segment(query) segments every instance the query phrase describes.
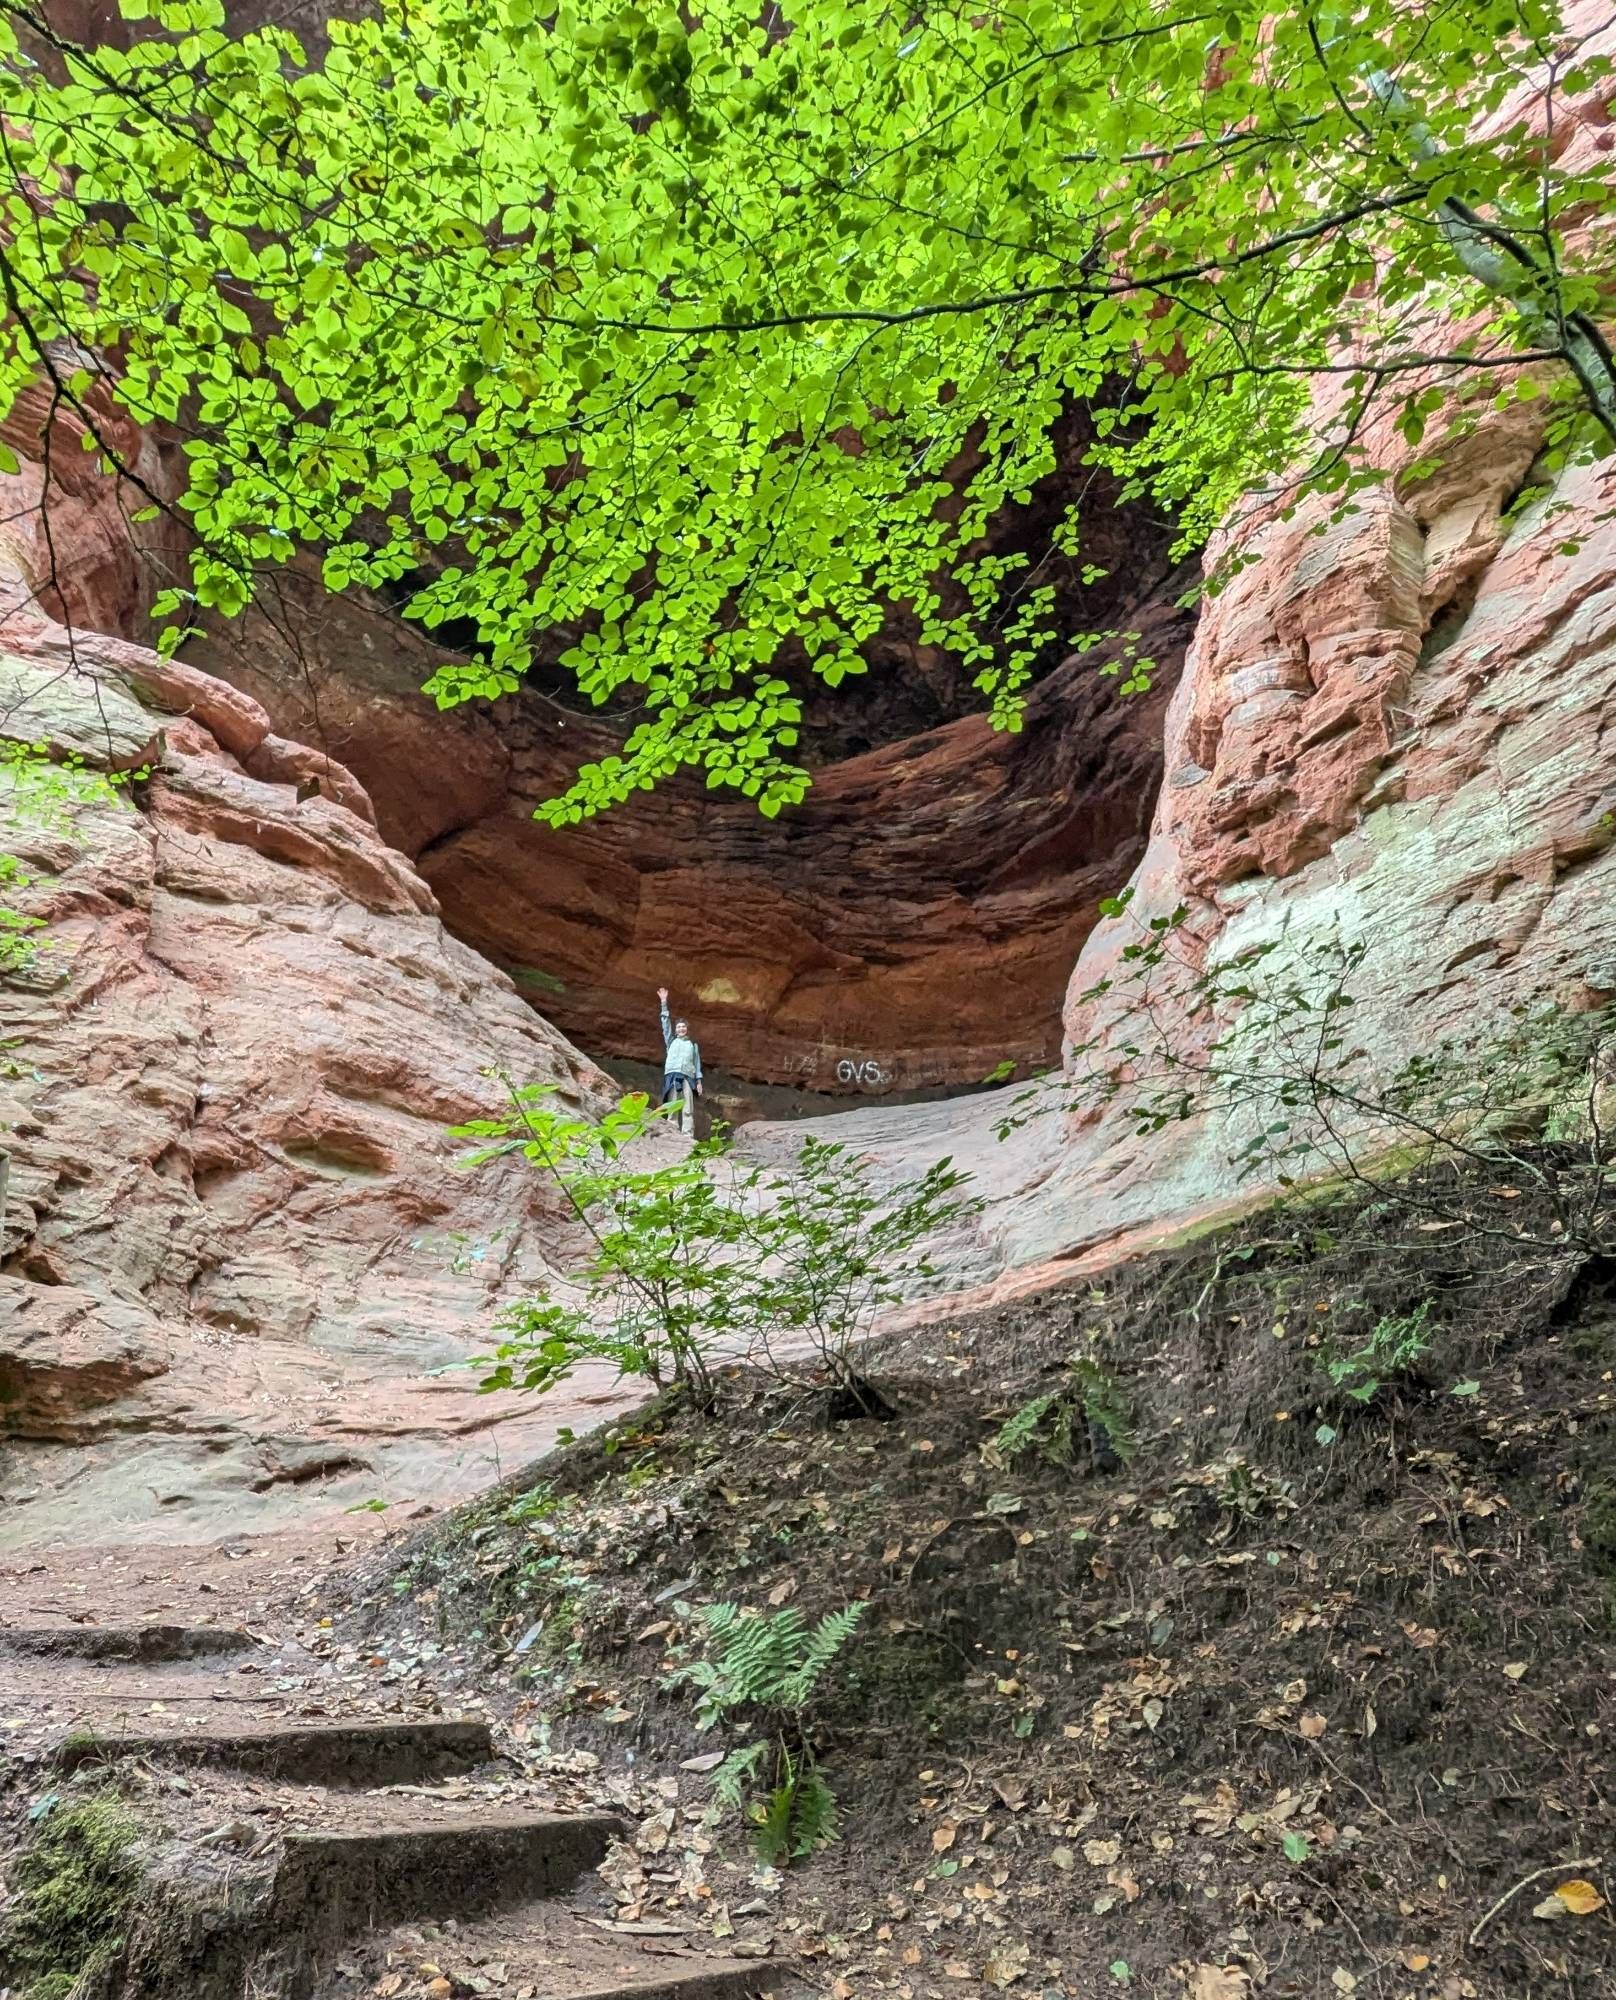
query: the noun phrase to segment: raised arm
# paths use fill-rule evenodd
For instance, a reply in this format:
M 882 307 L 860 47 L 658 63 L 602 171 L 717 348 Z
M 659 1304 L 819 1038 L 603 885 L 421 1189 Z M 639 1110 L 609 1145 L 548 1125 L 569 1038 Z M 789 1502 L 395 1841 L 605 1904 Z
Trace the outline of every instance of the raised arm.
M 673 1028 L 668 1005 L 669 990 L 661 987 L 658 991 L 660 1006 L 660 1021 L 666 1050 L 673 1038 Z

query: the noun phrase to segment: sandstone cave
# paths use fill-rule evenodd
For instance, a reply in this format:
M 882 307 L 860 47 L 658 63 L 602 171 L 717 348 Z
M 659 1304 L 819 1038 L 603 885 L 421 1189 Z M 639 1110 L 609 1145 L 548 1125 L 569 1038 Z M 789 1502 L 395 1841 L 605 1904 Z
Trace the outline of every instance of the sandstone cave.
M 999 10 L 480 0 L 0 0 L 0 1764 L 0 2000 L 1034 2000 L 1593 2000 L 1612 1991 L 1616 1618 L 1616 732 L 1615 25 L 1581 0 L 1418 13 L 1389 0 L 1183 13 L 1151 0 Z

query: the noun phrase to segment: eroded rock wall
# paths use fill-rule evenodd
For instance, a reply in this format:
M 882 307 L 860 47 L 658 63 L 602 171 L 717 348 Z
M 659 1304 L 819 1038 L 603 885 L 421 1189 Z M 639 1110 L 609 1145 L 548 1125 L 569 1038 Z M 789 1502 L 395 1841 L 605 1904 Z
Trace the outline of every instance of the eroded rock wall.
M 260 699 L 290 733 L 325 744 L 366 781 L 386 835 L 415 858 L 457 935 L 509 970 L 537 1008 L 600 1057 L 658 1058 L 655 988 L 667 983 L 698 1026 L 707 1066 L 720 1079 L 861 1096 L 975 1083 L 1007 1056 L 1030 1065 L 1058 1059 L 1060 996 L 1099 903 L 1141 853 L 1159 772 L 1161 721 L 1188 632 L 1187 616 L 1161 601 L 1135 615 L 1164 665 L 1155 694 L 1124 701 L 1088 660 L 1072 660 L 1035 689 L 1025 731 L 1008 737 L 974 714 L 821 768 L 804 807 L 774 823 L 696 783 L 675 783 L 579 826 L 554 831 L 533 820 L 534 807 L 566 786 L 577 763 L 615 747 L 607 727 L 534 694 L 441 715 L 418 692 L 435 656 L 363 599 L 300 601 L 295 578 L 280 595 L 277 619 L 215 636 L 198 656 Z
M 1607 463 L 1564 472 L 1516 519 L 1504 514 L 1537 456 L 1540 418 L 1531 402 L 1491 414 L 1435 476 L 1409 486 L 1398 476 L 1415 454 L 1390 434 L 1370 441 L 1393 478 L 1334 524 L 1324 503 L 1248 525 L 1244 545 L 1258 557 L 1203 614 L 1166 727 L 1166 776 L 1127 914 L 1096 927 L 1075 966 L 1065 1012 L 1066 1043 L 1192 1051 L 1172 1013 L 1173 975 L 1142 987 L 1121 954 L 1181 907 L 1180 952 L 1192 966 L 1263 947 L 1258 978 L 1275 992 L 1338 977 L 1343 949 L 1365 948 L 1350 978 L 1352 1042 L 1370 1079 L 1448 1037 L 1469 1042 L 1523 1004 L 1596 1005 L 1616 994 L 1616 472 Z M 989 1207 L 975 1231 L 947 1249 L 954 1283 L 989 1295 L 1034 1287 L 1273 1191 L 1236 1173 L 1240 1118 L 1197 1116 L 1143 1140 L 1067 1082 L 1008 1140 L 995 1136 L 1014 1094 L 832 1119 L 822 1129 L 907 1168 L 947 1151 L 973 1167 Z M 751 1126 L 746 1143 L 772 1153 L 790 1144 L 789 1128 Z
M 599 1105 L 608 1080 L 525 1005 L 508 979 L 444 931 L 430 886 L 376 832 L 368 799 L 351 775 L 272 733 L 267 716 L 240 691 L 129 645 L 14 616 L 0 641 L 3 733 L 136 776 L 115 802 L 78 806 L 54 823 L 7 825 L 4 842 L 37 879 L 22 901 L 50 927 L 36 964 L 1 984 L 0 1143 L 11 1153 L 0 1284 L 0 1544 L 246 1533 L 324 1509 L 474 1489 L 550 1435 L 557 1417 L 476 1394 L 472 1376 L 431 1372 L 486 1347 L 495 1302 L 567 1261 L 571 1226 L 556 1197 L 511 1159 L 462 1171 L 448 1127 L 499 1111 L 503 1091 L 488 1069 L 559 1086 L 568 1103 Z
M 1275 991 L 1339 979 L 1342 950 L 1364 950 L 1349 980 L 1351 1040 L 1369 1083 L 1446 1038 L 1476 1044 L 1523 1005 L 1591 1006 L 1616 996 L 1616 471 L 1608 461 L 1555 473 L 1541 460 L 1543 398 L 1451 403 L 1416 448 L 1385 423 L 1362 434 L 1364 457 L 1386 477 L 1339 520 L 1322 500 L 1286 516 L 1278 503 L 1230 527 L 1249 563 L 1219 596 L 1207 598 L 1166 722 L 1163 784 L 1127 913 L 1095 927 L 1077 960 L 1064 1009 L 1065 1046 L 1194 1050 L 1159 987 L 1149 1009 L 1123 952 L 1182 908 L 1181 954 L 1192 967 L 1260 948 L 1261 978 Z M 948 1152 L 973 1169 L 987 1206 L 975 1229 L 942 1249 L 950 1283 L 966 1296 L 993 1297 L 1070 1276 L 1275 1192 L 1272 1180 L 1243 1180 L 1232 1158 L 1250 1132 L 1240 1114 L 1194 1116 L 1144 1140 L 1074 1087 L 1078 1062 L 1066 1084 L 1045 1094 L 1043 1114 L 998 1137 L 1014 1094 L 835 1118 L 821 1128 L 904 1170 Z M 1574 171 L 1616 150 L 1607 84 L 1579 103 L 1559 106 L 1543 145 Z M 1590 52 L 1616 49 L 1609 17 L 1583 6 L 1572 17 Z M 744 1136 L 756 1151 L 779 1155 L 792 1143 L 789 1127 L 758 1125 Z M 1495 124 L 1544 119 L 1537 97 L 1497 107 Z

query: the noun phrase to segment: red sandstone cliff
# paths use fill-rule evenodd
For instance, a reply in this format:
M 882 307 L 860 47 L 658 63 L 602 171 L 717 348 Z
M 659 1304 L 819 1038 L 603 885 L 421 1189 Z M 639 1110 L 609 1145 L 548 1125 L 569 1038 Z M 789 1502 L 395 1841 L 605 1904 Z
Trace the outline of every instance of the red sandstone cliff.
M 3 843 L 37 878 L 21 902 L 49 923 L 49 946 L 33 966 L 1 982 L 0 1142 L 11 1154 L 0 1268 L 0 1543 L 247 1532 L 308 1510 L 472 1489 L 553 1432 L 555 1415 L 478 1397 L 469 1376 L 429 1372 L 484 1347 L 496 1298 L 544 1276 L 569 1248 L 569 1223 L 518 1162 L 460 1171 L 447 1127 L 500 1107 L 491 1065 L 600 1104 L 607 1080 L 523 1003 L 508 978 L 445 933 L 431 888 L 375 831 L 368 799 L 350 774 L 277 735 L 249 696 L 143 650 L 13 610 L 0 643 L 0 711 L 5 735 L 142 777 L 119 802 L 74 807 L 66 824 L 7 821 Z M 112 572 L 92 539 L 74 620 L 87 617 Z
M 332 1450 L 372 1461 L 346 1485 L 470 1478 L 454 1439 L 489 1409 L 408 1372 L 479 1339 L 508 1258 L 542 1263 L 558 1237 L 505 1180 L 450 1184 L 440 1125 L 484 1102 L 483 1052 L 541 1074 L 592 1075 L 494 969 L 445 935 L 432 894 L 453 905 L 458 932 L 538 978 L 524 990 L 603 1051 L 648 1047 L 640 995 L 668 977 L 748 1075 L 793 1077 L 806 1053 L 911 1064 L 902 1081 L 968 1080 L 1001 1054 L 1044 1054 L 1053 995 L 1080 943 L 1065 1031 L 1082 1040 L 1096 1021 L 1086 994 L 1143 920 L 1185 903 L 1204 952 L 1273 943 L 1280 969 L 1331 937 L 1368 942 L 1354 1017 L 1366 1048 L 1385 1063 L 1530 997 L 1579 1001 L 1615 990 L 1616 474 L 1585 466 L 1507 523 L 1540 444 L 1533 404 L 1492 413 L 1419 484 L 1398 438 L 1368 440 L 1392 481 L 1339 522 L 1322 506 L 1246 524 L 1254 562 L 1204 612 L 1165 725 L 1165 772 L 1128 919 L 1088 933 L 1094 897 L 1117 886 L 1149 818 L 1157 712 L 1105 704 L 1075 669 L 1050 677 L 1023 740 L 959 719 L 835 763 L 806 811 L 785 828 L 660 794 L 649 817 L 608 818 L 557 841 L 531 825 L 530 810 L 576 760 L 562 733 L 595 728 L 540 701 L 434 723 L 413 693 L 425 649 L 347 603 L 290 605 L 278 660 L 250 627 L 228 674 L 276 712 L 213 680 L 164 686 L 136 648 L 95 647 L 93 678 L 55 681 L 80 708 L 52 724 L 99 755 L 147 756 L 161 710 L 201 703 L 169 736 L 144 812 L 97 819 L 88 848 L 56 852 L 52 902 L 71 953 L 62 987 L 25 997 L 33 1069 L 11 1079 L 26 1214 L 12 1216 L 6 1272 L 14 1321 L 0 1383 L 34 1441 L 11 1449 L 11 1479 L 66 1480 L 52 1513 L 163 1506 L 207 1521 L 257 1481 L 272 1495 Z M 976 1171 L 988 1213 L 946 1256 L 956 1285 L 990 1291 L 1041 1283 L 1237 1199 L 1226 1129 L 1195 1119 L 1142 1146 L 1115 1122 L 1040 1119 L 1000 1145 L 994 1097 L 848 1112 L 822 1127 L 898 1164 L 953 1154 Z M 89 523 L 77 621 L 116 620 L 139 593 Z M 420 1257 L 420 1238 L 466 1228 L 485 1237 L 516 1213 L 521 1224 L 469 1274 Z M 1605 148 L 1606 108 L 1591 103 L 1556 128 L 1560 146 Z M 24 666 L 37 687 L 62 666 L 60 634 L 34 639 Z M 375 836 L 362 780 L 374 778 L 379 820 L 420 871 Z M 747 1144 L 778 1152 L 791 1133 L 754 1125 Z M 89 735 L 89 689 L 119 724 Z M 64 1463 L 51 1436 L 93 1440 Z

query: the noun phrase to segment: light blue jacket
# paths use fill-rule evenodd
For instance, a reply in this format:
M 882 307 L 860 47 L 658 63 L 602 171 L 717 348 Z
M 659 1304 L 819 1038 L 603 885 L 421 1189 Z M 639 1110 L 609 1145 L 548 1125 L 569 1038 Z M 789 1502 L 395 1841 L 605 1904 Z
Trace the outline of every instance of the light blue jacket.
M 664 1000 L 660 1008 L 661 1025 L 665 1046 L 664 1075 L 686 1077 L 699 1084 L 702 1080 L 699 1046 L 693 1038 L 675 1035 L 668 1005 Z

